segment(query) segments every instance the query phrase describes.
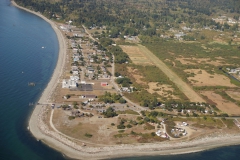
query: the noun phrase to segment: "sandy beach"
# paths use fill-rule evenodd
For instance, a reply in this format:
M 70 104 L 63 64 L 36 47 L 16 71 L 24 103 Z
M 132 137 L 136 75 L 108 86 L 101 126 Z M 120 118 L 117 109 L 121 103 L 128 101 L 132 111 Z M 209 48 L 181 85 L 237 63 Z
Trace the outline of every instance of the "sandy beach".
M 79 159 L 99 159 L 119 157 L 140 156 L 167 155 L 178 154 L 182 154 L 196 152 L 223 146 L 236 145 L 240 144 L 240 134 L 234 135 L 209 135 L 203 138 L 196 139 L 191 141 L 181 141 L 176 142 L 172 141 L 168 141 L 160 143 L 156 143 L 138 144 L 133 145 L 127 144 L 102 147 L 95 147 L 81 146 L 72 141 L 67 137 L 51 130 L 46 126 L 42 120 L 42 117 L 46 111 L 45 106 L 41 105 L 36 105 L 34 110 L 29 120 L 29 128 L 34 137 L 38 140 L 40 140 L 49 146 L 61 152 L 68 157 Z M 59 44 L 59 52 L 57 64 L 51 79 L 47 86 L 43 92 L 38 102 L 39 104 L 43 104 L 50 103 L 49 99 L 55 90 L 58 82 L 62 74 L 64 67 L 66 56 L 66 52 L 67 48 L 65 40 L 63 35 L 54 22 L 48 19 L 39 13 L 35 12 L 19 6 L 13 1 L 12 2 L 13 5 L 19 8 L 34 14 L 42 18 L 50 24 L 54 30 L 58 38 Z

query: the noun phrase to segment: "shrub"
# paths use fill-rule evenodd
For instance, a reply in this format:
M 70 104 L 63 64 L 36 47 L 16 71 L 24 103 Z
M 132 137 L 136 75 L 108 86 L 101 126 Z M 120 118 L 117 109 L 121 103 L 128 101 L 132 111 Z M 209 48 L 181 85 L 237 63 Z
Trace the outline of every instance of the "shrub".
M 74 107 L 75 109 L 79 109 L 79 107 L 75 105 Z
M 121 133 L 125 132 L 125 130 L 120 130 L 117 132 Z
M 112 107 L 110 107 L 106 110 L 107 111 L 103 113 L 104 117 L 106 118 L 113 117 L 118 115 L 114 110 Z
M 137 119 L 139 121 L 143 119 L 142 117 L 138 116 Z
M 75 117 L 73 116 L 69 116 L 68 119 L 71 120 L 75 119 Z
M 132 128 L 132 125 L 128 124 L 127 127 L 128 128 Z
M 124 124 L 120 124 L 116 127 L 119 129 L 125 129 L 125 128 Z
M 89 138 L 90 138 L 94 135 L 87 133 L 85 133 L 85 136 Z
M 147 130 L 151 130 L 156 128 L 148 123 L 145 123 L 144 129 Z
M 155 132 L 151 132 L 151 136 L 154 136 L 152 137 L 156 136 Z

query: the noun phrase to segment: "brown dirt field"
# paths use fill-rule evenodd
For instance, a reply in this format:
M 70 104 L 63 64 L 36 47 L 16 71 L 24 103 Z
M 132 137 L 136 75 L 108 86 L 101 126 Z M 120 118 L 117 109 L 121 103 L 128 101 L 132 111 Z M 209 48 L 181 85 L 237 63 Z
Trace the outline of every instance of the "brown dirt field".
M 168 52 L 170 55 L 175 56 L 175 53 L 171 52 Z
M 132 67 L 127 67 L 129 73 L 132 73 L 132 75 L 134 78 L 136 82 L 136 83 L 146 85 L 148 85 L 148 89 L 146 89 L 148 92 L 152 94 L 155 93 L 155 92 L 164 97 L 169 97 L 169 96 L 173 99 L 179 99 L 179 98 L 171 94 L 173 93 L 170 93 L 174 91 L 174 89 L 169 85 L 158 85 L 158 82 L 152 82 L 148 83 L 141 80 L 143 78 L 145 78 L 143 76 L 139 75 L 138 70 L 136 69 L 130 68 Z
M 175 73 L 170 69 L 169 70 L 168 66 L 164 63 L 150 51 L 145 47 L 141 45 L 138 45 L 139 49 L 144 53 L 145 57 L 151 61 L 152 61 L 152 63 L 165 73 L 173 83 L 175 83 L 178 88 L 188 97 L 190 101 L 195 102 L 205 102 L 202 97 L 201 97 L 188 85 Z
M 137 137 L 136 136 L 132 136 L 130 135 L 131 131 L 133 131 L 139 133 L 150 133 L 154 131 L 155 131 L 155 129 L 151 130 L 144 130 L 144 125 L 138 125 L 134 126 L 131 128 L 126 128 L 124 133 L 122 138 L 115 138 L 114 135 L 119 134 L 117 127 L 120 121 L 120 117 L 129 120 L 124 124 L 126 125 L 128 124 L 130 120 L 135 120 L 139 116 L 135 115 L 119 115 L 118 117 L 110 118 L 98 118 L 99 115 L 96 112 L 92 118 L 86 117 L 76 118 L 73 120 L 69 120 L 68 117 L 70 115 L 70 111 L 65 111 L 61 109 L 56 109 L 53 116 L 53 123 L 56 128 L 61 132 L 67 135 L 77 139 L 86 141 L 90 143 L 96 143 L 105 145 L 120 144 L 125 144 L 138 143 Z M 88 133 L 94 135 L 90 138 L 86 137 L 84 133 Z M 116 124 L 113 126 L 110 124 L 112 123 Z M 126 136 L 124 136 L 125 133 Z
M 219 57 L 215 57 L 215 58 L 220 60 L 224 60 L 224 58 L 220 56 Z
M 235 56 L 231 56 L 231 58 L 239 59 L 239 57 Z
M 227 94 L 232 98 L 236 100 L 240 101 L 240 91 L 226 91 Z
M 222 37 L 217 36 L 213 38 L 213 44 L 215 42 L 216 43 L 228 45 L 228 44 L 224 39 L 223 41 Z
M 204 49 L 207 49 L 207 47 L 203 45 L 200 46 Z
M 116 132 L 116 129 L 112 129 L 111 123 L 117 123 L 117 117 L 113 118 L 111 118 L 111 120 L 104 118 L 100 118 L 96 115 L 90 118 L 88 117 L 75 118 L 74 120 L 70 120 L 68 119 L 68 115 L 67 111 L 63 111 L 62 109 L 57 109 L 59 110 L 55 110 L 53 118 L 53 123 L 58 130 L 65 134 L 74 138 L 91 142 L 94 142 L 104 144 L 116 144 L 112 142 L 113 137 L 108 136 L 113 132 Z M 94 135 L 90 138 L 89 138 L 84 135 L 87 133 Z
M 139 74 L 137 69 L 134 69 L 130 67 L 127 67 L 128 72 L 131 73 L 131 74 L 134 78 L 136 82 L 136 83 L 141 84 L 145 84 L 143 85 L 148 84 L 140 79 L 145 78 Z
M 179 98 L 171 94 L 175 91 L 174 90 L 170 85 L 159 85 L 158 82 L 150 82 L 149 84 L 148 82 L 149 89 L 147 89 L 148 92 L 152 94 L 156 92 L 158 94 L 164 97 L 171 96 L 173 100 L 174 99 L 179 99 Z
M 237 87 L 233 84 L 231 84 L 230 79 L 227 77 L 223 75 L 217 74 L 212 75 L 208 73 L 204 70 L 198 69 L 186 69 L 188 70 L 183 70 L 188 73 L 192 73 L 197 74 L 193 77 L 188 77 L 188 80 L 191 81 L 194 86 L 222 86 L 233 87 Z
M 143 65 L 153 65 L 153 64 L 142 52 L 138 47 L 139 46 L 132 46 L 120 45 L 120 46 L 123 50 L 124 52 L 128 54 L 128 55 L 132 61 L 133 63 Z
M 217 104 L 216 106 L 223 112 L 228 114 L 231 115 L 240 115 L 240 107 L 239 107 L 235 104 L 222 98 L 219 94 L 217 94 L 212 91 L 205 91 L 200 93 L 206 96 L 210 99 L 215 103 Z

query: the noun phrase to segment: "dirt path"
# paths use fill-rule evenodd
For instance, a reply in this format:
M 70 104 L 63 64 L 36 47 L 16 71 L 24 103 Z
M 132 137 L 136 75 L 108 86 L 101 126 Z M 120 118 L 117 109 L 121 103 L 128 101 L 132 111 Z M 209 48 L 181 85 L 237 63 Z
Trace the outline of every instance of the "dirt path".
M 191 102 L 205 102 L 192 88 L 188 85 L 170 69 L 169 70 L 168 66 L 164 63 L 150 51 L 144 46 L 140 45 L 137 46 L 143 51 L 143 52 L 148 59 L 152 61 L 153 65 L 154 64 L 166 74 L 173 83 L 175 83 L 178 88 L 188 97 Z

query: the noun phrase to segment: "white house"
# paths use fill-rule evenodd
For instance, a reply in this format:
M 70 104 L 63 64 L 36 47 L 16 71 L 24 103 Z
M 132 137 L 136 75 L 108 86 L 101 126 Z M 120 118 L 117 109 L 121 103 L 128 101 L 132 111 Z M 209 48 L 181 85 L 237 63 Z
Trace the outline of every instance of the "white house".
M 230 69 L 229 73 L 237 73 L 237 70 L 235 69 Z
M 72 66 L 71 69 L 72 67 L 72 71 L 78 71 L 78 67 L 76 66 Z
M 70 79 L 77 82 L 79 79 L 79 77 L 77 76 L 70 76 Z
M 77 71 L 72 71 L 73 73 L 73 75 L 78 75 L 80 73 Z
M 178 39 L 186 35 L 182 32 L 175 34 L 174 36 Z
M 94 73 L 94 69 L 93 68 L 89 68 L 88 71 L 88 73 Z

